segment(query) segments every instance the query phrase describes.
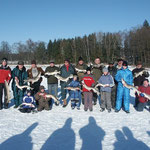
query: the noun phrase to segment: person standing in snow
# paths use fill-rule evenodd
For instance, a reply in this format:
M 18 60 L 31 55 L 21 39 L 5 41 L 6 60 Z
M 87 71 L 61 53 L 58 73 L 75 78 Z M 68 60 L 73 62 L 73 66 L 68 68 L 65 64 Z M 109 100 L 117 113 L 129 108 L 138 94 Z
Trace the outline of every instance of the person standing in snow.
M 122 102 L 123 100 L 124 110 L 127 113 L 131 112 L 129 111 L 130 97 L 130 89 L 127 88 L 123 85 L 121 80 L 123 79 L 127 84 L 132 85 L 133 81 L 133 77 L 132 73 L 128 68 L 128 64 L 125 60 L 124 62 L 123 60 L 122 69 L 118 70 L 116 76 L 115 75 L 115 80 L 116 80 L 118 84 L 117 89 L 116 105 L 116 109 L 115 112 L 119 112 L 122 106 Z
M 48 90 L 49 94 L 54 95 L 56 97 L 57 97 L 58 89 L 58 80 L 54 75 L 50 75 L 49 77 L 49 75 L 45 75 L 46 79 L 47 77 Z M 59 71 L 59 68 L 55 66 L 54 60 L 50 60 L 50 65 L 45 69 L 45 73 L 50 72 Z M 51 103 L 50 105 L 52 105 Z
M 22 90 L 17 87 L 16 85 L 16 81 L 18 82 L 20 86 L 26 85 L 24 83 L 25 78 L 26 80 L 27 78 L 27 72 L 25 66 L 24 68 L 24 63 L 23 61 L 19 61 L 17 66 L 13 69 L 12 74 L 12 80 L 13 78 L 12 84 L 12 88 L 14 97 L 14 101 L 15 105 L 14 108 L 16 108 L 20 105 L 22 104 L 22 100 L 25 92 L 25 89 Z
M 89 108 L 90 111 L 93 111 L 93 102 L 92 104 L 93 98 L 93 92 L 88 90 L 83 86 L 83 90 L 81 91 L 83 91 L 84 99 L 84 109 L 86 112 Z M 88 66 L 87 71 L 87 75 L 86 73 L 82 79 L 87 86 L 90 87 L 94 86 L 95 82 L 93 75 L 91 75 L 91 70 Z
M 143 74 L 137 77 L 135 77 L 136 74 L 146 69 L 142 67 L 142 63 L 141 62 L 137 62 L 136 67 L 136 68 L 132 70 L 133 76 L 134 76 L 134 80 L 133 83 L 134 81 L 134 86 L 141 86 L 142 85 L 144 80 L 149 77 L 149 75 L 148 71 L 144 71 Z M 138 94 L 136 92 L 135 95 L 135 103 L 134 107 L 136 108 L 139 102 L 138 98 L 139 98 Z
M 44 75 L 44 72 L 42 68 L 41 67 L 37 67 L 36 62 L 37 61 L 33 60 L 31 62 L 31 68 L 27 70 L 28 76 L 30 78 L 34 78 L 38 76 L 41 71 L 41 75 Z M 32 84 L 31 82 L 30 85 L 33 89 L 32 92 L 33 97 L 39 90 L 39 88 L 42 81 L 42 77 L 40 77 L 40 79 L 36 82 Z
M 113 78 L 109 73 L 107 68 L 103 68 L 103 75 L 100 77 L 99 82 L 100 83 L 104 85 L 104 87 L 100 87 L 101 95 L 101 107 L 100 111 L 102 112 L 105 110 L 106 106 L 109 113 L 111 112 L 111 106 L 112 108 L 111 101 L 111 90 L 114 85 L 114 81 Z
M 5 81 L 9 84 L 11 77 L 11 70 L 9 66 L 7 66 L 7 58 L 3 58 L 2 61 L 2 65 L 0 67 L 0 110 L 3 109 L 3 103 L 2 99 L 3 95 L 3 90 L 4 92 L 4 108 L 7 109 L 8 107 L 8 100 L 6 91 L 5 82 Z
M 104 66 L 101 64 L 101 61 L 99 57 L 97 57 L 96 59 L 95 57 L 94 64 L 92 67 L 92 70 L 95 81 L 95 82 L 99 82 L 98 81 L 102 74 L 102 70 Z M 97 103 L 97 99 L 98 97 L 96 93 L 93 93 L 93 97 L 94 105 L 98 104 Z
M 64 64 L 60 69 L 60 74 L 63 78 L 67 78 L 68 77 L 72 74 L 72 75 L 75 74 L 75 69 L 74 68 L 68 59 L 65 59 Z M 68 82 L 64 82 L 62 81 L 60 82 L 61 88 L 61 98 L 63 101 L 63 107 L 66 107 L 67 106 L 67 102 L 66 98 L 67 90 L 63 88 L 68 87 L 66 86 L 70 83 L 70 79 Z
M 118 83 L 114 82 L 115 83 L 113 87 L 112 86 L 111 96 L 111 100 L 112 108 L 115 109 L 116 99 L 116 90 L 117 84 Z M 114 79 L 117 72 L 117 68 L 115 67 L 113 62 L 109 62 L 108 70 L 110 74 L 113 78 Z

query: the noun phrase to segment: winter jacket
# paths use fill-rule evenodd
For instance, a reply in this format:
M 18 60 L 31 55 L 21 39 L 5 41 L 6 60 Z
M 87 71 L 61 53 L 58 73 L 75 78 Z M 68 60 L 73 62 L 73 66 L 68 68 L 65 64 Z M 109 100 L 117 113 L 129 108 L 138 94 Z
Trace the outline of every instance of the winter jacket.
M 145 78 L 149 77 L 149 73 L 145 71 L 142 75 L 143 76 L 139 76 L 135 78 L 134 79 L 134 86 L 141 86 L 142 85 L 144 80 L 145 80 Z M 143 68 L 138 68 L 140 69 L 136 68 L 132 70 L 133 76 L 137 73 L 141 72 L 141 71 L 145 69 Z
M 0 83 L 5 83 L 5 79 L 8 83 L 10 81 L 11 77 L 11 70 L 9 66 L 4 66 L 6 67 L 2 66 L 0 68 Z
M 68 72 L 66 66 L 64 65 L 60 68 L 61 74 L 62 77 L 66 78 L 70 75 L 75 73 L 75 71 L 74 67 L 70 64 L 69 63 L 69 67 Z
M 93 75 L 89 75 L 88 74 L 84 75 L 84 77 L 82 79 L 86 85 L 90 87 L 94 86 L 95 82 Z M 83 92 L 89 92 L 86 88 L 85 89 L 83 85 L 83 90 L 82 88 Z
M 29 78 L 33 78 L 32 72 L 32 68 L 31 68 L 27 70 L 28 76 Z M 44 76 L 44 72 L 42 68 L 40 67 L 36 67 L 39 73 L 40 71 L 42 76 L 43 74 Z
M 80 82 L 76 80 L 72 80 L 68 86 L 69 87 L 80 87 Z
M 34 101 L 34 97 L 32 96 L 25 95 L 23 98 L 23 103 L 22 108 L 34 108 Z M 29 104 L 33 104 L 33 105 L 27 105 Z
M 124 98 L 124 107 L 125 111 L 129 111 L 130 97 L 130 90 L 128 88 L 124 87 L 121 81 L 121 79 L 125 79 L 124 80 L 127 84 L 132 85 L 133 79 L 132 73 L 128 68 L 124 69 L 123 68 L 119 70 L 118 70 L 116 75 L 115 78 L 115 79 L 118 83 L 117 90 L 116 109 L 119 110 L 120 110 L 120 109 L 122 105 L 122 101 Z
M 50 76 L 46 76 L 48 75 L 44 76 L 47 78 L 47 83 L 50 84 L 58 84 L 58 81 L 56 77 L 52 75 Z M 59 68 L 55 66 L 53 67 L 48 66 L 45 71 L 45 73 L 48 72 L 54 72 L 55 70 L 59 71 Z
M 79 64 L 75 66 L 77 67 L 76 68 L 83 70 L 86 70 L 87 69 L 87 65 L 85 64 L 81 65 Z M 79 80 L 80 82 L 83 77 L 85 73 L 77 72 L 78 78 L 79 76 Z
M 150 95 L 150 86 L 147 87 L 143 86 L 139 86 L 138 89 L 140 92 L 145 93 L 149 95 Z M 139 95 L 139 102 L 144 103 L 148 101 L 148 99 Z
M 99 89 L 103 92 L 111 92 L 111 89 L 114 85 L 114 81 L 113 77 L 109 74 L 105 75 L 104 74 L 100 77 L 99 82 L 99 83 L 103 84 L 106 85 L 104 84 L 109 84 L 109 86 L 107 87 L 102 87 Z
M 97 66 L 93 67 L 93 69 L 92 70 L 94 78 L 96 82 L 98 81 L 102 74 L 103 65 L 102 67 L 102 65 L 99 67 L 95 67 Z
M 113 67 L 108 67 L 108 72 L 109 70 L 110 76 L 111 74 L 113 78 L 114 78 L 117 72 L 117 69 L 114 65 Z
M 25 85 L 24 80 L 27 79 L 27 72 L 25 67 L 21 68 L 23 69 L 21 70 L 20 71 L 17 65 L 13 70 L 12 73 L 12 77 L 13 81 L 12 82 L 12 90 L 15 90 L 16 88 L 15 77 L 17 77 L 19 81 L 19 84 L 20 86 Z

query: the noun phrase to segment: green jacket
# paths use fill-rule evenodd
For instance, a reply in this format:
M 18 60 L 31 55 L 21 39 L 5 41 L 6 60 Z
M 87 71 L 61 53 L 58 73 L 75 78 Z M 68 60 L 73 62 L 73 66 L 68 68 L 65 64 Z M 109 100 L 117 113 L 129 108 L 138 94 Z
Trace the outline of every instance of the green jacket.
M 102 65 L 99 67 L 93 67 L 93 69 L 92 70 L 95 81 L 96 83 L 102 75 L 102 71 L 103 67 Z
M 87 69 L 87 65 L 85 64 L 81 65 L 77 64 L 76 67 L 76 68 L 80 69 L 85 70 Z M 77 72 L 78 78 L 79 76 L 79 81 L 81 81 L 81 80 L 85 74 L 83 73 Z
M 58 84 L 58 81 L 56 77 L 52 75 L 49 76 L 45 75 L 45 76 L 47 79 L 47 83 L 50 84 Z M 45 73 L 48 72 L 54 72 L 55 70 L 59 71 L 59 68 L 55 66 L 53 67 L 48 66 L 45 71 Z

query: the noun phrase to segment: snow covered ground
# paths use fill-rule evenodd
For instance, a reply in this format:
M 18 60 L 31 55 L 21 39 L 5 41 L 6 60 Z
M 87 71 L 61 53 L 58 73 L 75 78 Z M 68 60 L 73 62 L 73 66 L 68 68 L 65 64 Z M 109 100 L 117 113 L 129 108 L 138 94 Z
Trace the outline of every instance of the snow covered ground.
M 71 110 L 70 102 L 66 108 L 64 108 L 61 106 L 53 106 L 53 109 L 49 111 L 44 111 L 33 114 L 24 114 L 13 108 L 13 100 L 10 106 L 10 108 L 6 110 L 4 109 L 0 111 L 0 150 L 65 150 L 102 150 L 146 150 L 150 149 L 150 113 L 146 109 L 142 112 L 136 112 L 133 107 L 134 101 L 134 95 L 132 90 L 131 95 L 130 114 L 126 114 L 122 109 L 118 114 L 113 111 L 110 113 L 106 112 L 108 111 L 102 112 L 99 111 L 99 105 L 94 106 L 93 112 L 84 112 L 82 104 L 81 106 L 81 110 Z M 46 85 L 46 79 L 44 79 L 41 85 Z M 42 68 L 45 69 L 45 67 Z

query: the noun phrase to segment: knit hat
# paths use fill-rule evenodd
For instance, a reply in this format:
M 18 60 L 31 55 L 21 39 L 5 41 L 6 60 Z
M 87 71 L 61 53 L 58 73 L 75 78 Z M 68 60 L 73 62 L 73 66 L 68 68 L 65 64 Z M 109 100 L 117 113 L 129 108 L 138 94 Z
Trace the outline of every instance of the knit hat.
M 87 67 L 86 71 L 91 71 L 91 68 L 89 67 Z
M 108 63 L 113 65 L 114 63 L 115 62 L 110 61 L 112 62 L 110 62 Z
M 142 65 L 142 63 L 143 62 L 139 61 L 135 64 L 138 65 Z
M 44 86 L 40 86 L 39 90 L 40 89 L 41 90 L 46 88 Z
M 104 72 L 108 72 L 108 70 L 105 66 L 105 69 L 104 67 L 102 71 Z
M 79 61 L 83 61 L 83 58 L 80 56 L 78 60 Z
M 26 92 L 27 94 L 32 92 L 30 91 L 32 90 L 27 89 Z
M 36 62 L 37 61 L 33 60 L 32 59 L 31 64 L 36 64 Z
M 2 63 L 4 60 L 7 64 L 8 59 L 6 58 L 2 58 Z
M 70 62 L 70 60 L 69 59 L 65 59 L 64 62 L 67 61 L 69 64 Z
M 127 61 L 123 61 L 122 67 L 123 66 L 128 66 L 128 65 Z
M 50 59 L 50 63 L 53 63 L 56 62 L 52 59 L 51 61 Z
M 18 65 L 24 65 L 24 62 L 22 61 L 18 61 Z

